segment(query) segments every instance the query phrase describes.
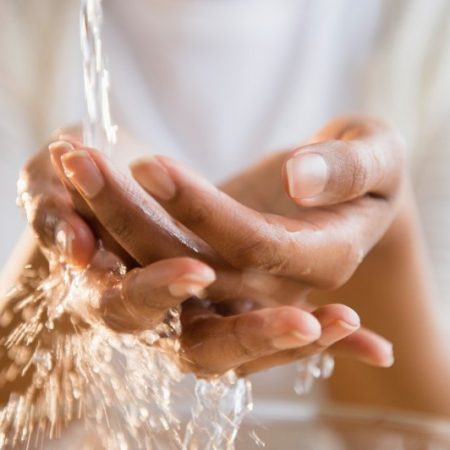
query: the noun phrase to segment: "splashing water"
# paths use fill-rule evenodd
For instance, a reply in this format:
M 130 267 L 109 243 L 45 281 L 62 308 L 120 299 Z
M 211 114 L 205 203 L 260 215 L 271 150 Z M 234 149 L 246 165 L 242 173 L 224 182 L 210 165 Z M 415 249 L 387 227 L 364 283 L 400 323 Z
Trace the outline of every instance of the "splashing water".
M 131 449 L 189 449 L 206 448 L 212 450 L 231 449 L 240 423 L 250 407 L 250 384 L 230 374 L 210 382 L 198 380 L 196 386 L 197 400 L 184 440 L 179 420 L 173 410 L 172 389 L 183 377 L 177 365 L 180 325 L 176 310 L 171 311 L 170 319 L 152 330 L 135 334 L 118 334 L 106 327 L 96 313 L 102 294 L 118 285 L 127 270 L 121 263 L 104 267 L 93 264 L 83 271 L 77 271 L 49 254 L 49 275 L 27 268 L 22 279 L 8 295 L 0 319 L 3 330 L 0 342 L 2 359 L 7 362 L 0 373 L 0 386 L 12 392 L 0 414 L 0 448 L 44 448 L 48 439 L 58 439 L 74 424 L 82 423 L 86 429 L 84 443 L 75 443 L 76 448 L 82 447 L 124 450 Z M 116 129 L 112 124 L 108 99 L 109 77 L 103 63 L 100 34 L 102 17 L 100 0 L 82 0 L 81 33 L 87 114 L 84 130 L 86 143 L 109 153 L 115 141 Z M 19 188 L 19 204 L 28 212 L 33 210 L 32 198 Z M 109 253 L 101 249 L 96 258 L 108 261 Z M 206 429 L 215 430 L 211 436 Z
M 316 379 L 327 379 L 332 375 L 334 368 L 334 358 L 327 353 L 319 353 L 321 354 L 313 355 L 298 362 L 296 368 L 296 376 L 294 382 L 294 389 L 297 394 L 301 396 L 310 392 Z
M 158 448 L 179 449 L 181 444 L 179 422 L 172 411 L 171 396 L 172 385 L 180 381 L 181 375 L 172 354 L 178 349 L 176 339 L 164 339 L 159 347 L 160 334 L 171 334 L 164 324 L 154 331 L 143 332 L 137 335 L 115 333 L 104 326 L 89 308 L 96 303 L 104 289 L 115 285 L 125 272 L 121 265 L 104 273 L 102 279 L 90 269 L 77 273 L 65 266 L 53 262 L 51 275 L 43 279 L 29 268 L 23 282 L 10 293 L 9 308 L 3 311 L 2 318 L 21 315 L 21 320 L 2 341 L 10 360 L 5 383 L 15 383 L 19 377 L 29 381 L 24 392 L 12 394 L 0 416 L 1 448 L 33 448 L 41 446 L 46 439 L 58 438 L 64 429 L 75 420 L 84 419 L 85 426 L 102 440 L 99 448 L 124 450 L 129 448 L 144 449 Z
M 251 386 L 249 380 L 238 379 L 234 373 L 231 371 L 216 380 L 197 380 L 195 390 L 197 402 L 192 412 L 192 418 L 187 427 L 184 441 L 183 450 L 233 450 L 236 436 L 243 419 L 252 409 Z
M 183 377 L 178 367 L 180 322 L 177 310 L 171 310 L 167 320 L 154 329 L 136 334 L 117 333 L 106 327 L 97 313 L 100 300 L 105 290 L 117 287 L 127 270 L 121 263 L 109 264 L 111 254 L 101 248 L 96 257 L 99 262 L 80 272 L 68 266 L 54 255 L 48 254 L 49 274 L 39 272 L 30 267 L 26 268 L 22 279 L 8 295 L 0 316 L 0 357 L 3 363 L 0 372 L 0 387 L 11 392 L 5 407 L 0 411 L 0 449 L 46 448 L 48 439 L 57 439 L 75 426 L 83 425 L 82 442 L 75 442 L 74 448 L 119 450 L 138 449 L 177 450 L 232 450 L 240 424 L 252 407 L 250 381 L 237 378 L 233 371 L 213 380 L 197 380 L 195 386 L 196 402 L 184 433 L 173 406 L 173 392 Z M 102 10 L 100 0 L 81 0 L 81 41 L 87 115 L 84 125 L 84 138 L 86 143 L 110 154 L 116 139 L 116 129 L 111 119 L 108 94 L 109 77 L 103 62 L 101 39 Z M 296 391 L 304 393 L 314 379 L 332 373 L 332 360 L 328 356 L 311 357 L 300 365 Z M 28 212 L 33 209 L 32 199 L 26 191 L 21 191 L 19 179 L 19 204 Z
M 237 431 L 245 413 L 251 409 L 249 401 L 251 389 L 250 382 L 239 380 L 230 373 L 211 382 L 199 379 L 196 383 L 197 403 L 194 407 L 192 420 L 188 424 L 184 441 L 183 448 L 188 449 L 202 448 L 210 450 L 232 448 Z M 110 154 L 116 138 L 116 127 L 112 125 L 109 103 L 109 75 L 105 67 L 103 60 L 101 40 L 101 29 L 102 17 L 101 0 L 82 0 L 81 29 L 81 37 L 83 57 L 83 67 L 85 86 L 85 94 L 88 114 L 84 129 L 84 137 L 87 144 L 101 149 Z M 219 398 L 227 398 L 229 404 L 219 403 L 227 410 L 217 409 L 217 403 L 210 400 Z M 211 435 L 204 431 L 210 428 L 214 429 L 218 432 Z M 171 322 L 172 328 L 180 328 L 179 318 L 177 323 Z M 231 413 L 230 404 L 234 406 L 233 417 L 228 417 Z M 176 310 L 171 316 L 177 320 Z M 199 427 L 202 431 L 200 438 Z

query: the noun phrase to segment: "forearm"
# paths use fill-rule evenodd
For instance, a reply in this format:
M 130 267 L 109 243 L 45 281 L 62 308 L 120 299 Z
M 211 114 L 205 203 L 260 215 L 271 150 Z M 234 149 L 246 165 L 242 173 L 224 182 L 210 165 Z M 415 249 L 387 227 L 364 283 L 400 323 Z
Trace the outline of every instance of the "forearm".
M 339 361 L 335 375 L 330 382 L 330 392 L 333 398 L 340 401 L 410 409 L 435 413 L 450 414 L 450 392 L 447 385 L 450 375 L 450 365 L 444 339 L 439 330 L 433 300 L 433 291 L 428 260 L 411 193 L 406 190 L 403 209 L 380 245 L 371 252 L 348 284 L 327 297 L 327 301 L 343 301 L 360 313 L 364 325 L 378 332 L 393 342 L 396 361 L 393 367 L 388 369 L 373 368 L 351 361 Z

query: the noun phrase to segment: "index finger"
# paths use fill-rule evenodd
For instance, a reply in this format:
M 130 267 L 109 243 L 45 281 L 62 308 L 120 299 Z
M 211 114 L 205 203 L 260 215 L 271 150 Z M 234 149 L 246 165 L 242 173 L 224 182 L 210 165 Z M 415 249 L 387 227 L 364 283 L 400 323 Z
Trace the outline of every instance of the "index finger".
M 156 197 L 168 212 L 205 241 L 225 260 L 234 268 L 255 270 L 275 275 L 280 275 L 322 288 L 333 288 L 346 282 L 367 253 L 384 231 L 391 217 L 386 202 L 379 203 L 376 199 L 364 198 L 333 207 L 314 210 L 295 218 L 263 213 L 245 206 L 218 189 L 201 176 L 178 162 L 161 156 L 136 163 L 132 168 L 133 175 L 150 194 Z M 171 180 L 173 188 L 170 194 L 161 181 L 153 175 L 165 173 L 166 180 Z
M 103 226 L 125 250 L 143 265 L 168 257 L 183 256 L 198 256 L 198 253 L 205 253 L 205 246 L 193 235 L 186 230 L 181 230 L 157 202 L 147 195 L 142 195 L 142 191 L 138 184 L 115 169 L 104 156 L 94 150 L 82 147 L 74 148 L 72 144 L 52 148 L 54 164 L 59 168 L 59 175 L 64 178 L 70 189 L 80 193 L 78 204 L 83 209 L 83 214 L 98 219 Z

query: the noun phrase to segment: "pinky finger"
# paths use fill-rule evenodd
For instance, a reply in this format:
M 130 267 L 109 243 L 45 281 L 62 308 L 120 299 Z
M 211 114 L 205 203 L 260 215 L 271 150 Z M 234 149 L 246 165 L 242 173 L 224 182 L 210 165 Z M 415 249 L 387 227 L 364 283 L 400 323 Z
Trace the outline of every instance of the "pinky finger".
M 390 367 L 394 362 L 393 347 L 391 343 L 381 336 L 365 328 L 362 328 L 353 334 L 342 340 L 331 347 L 333 354 L 343 357 L 355 359 L 370 365 L 380 367 Z

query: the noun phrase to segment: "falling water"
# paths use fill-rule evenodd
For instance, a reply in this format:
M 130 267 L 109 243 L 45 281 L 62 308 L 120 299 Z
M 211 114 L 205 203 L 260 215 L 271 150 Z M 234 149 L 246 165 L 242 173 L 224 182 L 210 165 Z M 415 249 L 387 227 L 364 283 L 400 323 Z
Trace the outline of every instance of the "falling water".
M 294 389 L 297 394 L 301 396 L 309 393 L 317 379 L 327 379 L 332 375 L 334 368 L 334 359 L 329 353 L 320 353 L 322 354 L 313 355 L 298 362 L 296 366 L 296 374 L 294 382 Z
M 100 249 L 91 265 L 81 272 L 67 265 L 55 255 L 48 254 L 49 274 L 27 267 L 22 278 L 4 300 L 0 318 L 0 356 L 2 363 L 0 374 L 0 388 L 12 393 L 0 413 L 0 449 L 47 448 L 48 440 L 63 438 L 70 430 L 82 428 L 80 442 L 67 442 L 57 447 L 120 450 L 137 449 L 180 450 L 232 450 L 240 424 L 252 407 L 250 382 L 230 372 L 214 380 L 197 380 L 195 388 L 196 400 L 185 431 L 174 411 L 172 393 L 183 377 L 178 367 L 180 322 L 176 310 L 172 311 L 171 318 L 154 329 L 136 334 L 116 333 L 105 326 L 97 311 L 102 294 L 108 289 L 116 289 L 126 272 L 125 266 L 106 250 Z M 84 123 L 85 142 L 110 154 L 116 138 L 116 129 L 111 120 L 108 95 L 109 77 L 103 62 L 101 35 L 102 12 L 100 0 L 81 0 L 81 38 L 87 117 Z M 330 373 L 333 364 L 329 358 L 318 357 L 306 360 L 298 379 L 297 390 L 305 391 L 312 379 Z M 24 180 L 19 180 L 19 203 L 28 214 L 34 209 L 33 200 L 26 190 Z
M 127 450 L 132 449 L 231 449 L 240 423 L 250 407 L 250 388 L 248 382 L 238 379 L 231 373 L 212 382 L 200 380 L 196 384 L 197 401 L 184 438 L 181 424 L 173 409 L 172 392 L 183 377 L 177 365 L 179 346 L 179 318 L 174 310 L 170 320 L 151 330 L 137 334 L 118 334 L 106 327 L 97 313 L 100 300 L 105 290 L 117 288 L 127 269 L 111 254 L 101 248 L 91 265 L 81 272 L 69 267 L 55 255 L 48 254 L 49 275 L 27 267 L 21 280 L 7 296 L 0 316 L 2 369 L 0 373 L 0 387 L 11 393 L 6 404 L 0 413 L 0 449 L 15 448 L 46 448 L 50 439 L 59 439 L 72 429 L 83 426 L 82 442 L 64 442 L 65 447 Z M 87 142 L 106 152 L 111 152 L 116 132 L 111 120 L 108 97 L 109 78 L 103 63 L 101 41 L 101 5 L 99 0 L 82 0 L 81 35 L 87 110 L 84 133 Z M 33 200 L 26 190 L 25 180 L 19 180 L 19 204 L 29 213 L 34 209 Z M 215 401 L 219 398 L 224 399 L 218 409 Z
M 250 382 L 238 379 L 233 373 L 229 373 L 212 381 L 198 380 L 196 384 L 196 404 L 193 409 L 193 416 L 187 427 L 183 445 L 183 449 L 195 449 L 199 448 L 207 450 L 232 449 L 238 428 L 244 416 L 251 408 L 250 397 L 251 387 Z M 109 104 L 109 74 L 105 67 L 103 59 L 101 33 L 102 15 L 101 0 L 82 0 L 81 29 L 81 44 L 83 56 L 83 67 L 87 116 L 84 128 L 84 137 L 87 144 L 101 149 L 110 154 L 116 138 L 116 128 L 112 123 Z M 180 326 L 171 322 L 172 329 Z M 177 314 L 173 314 L 171 318 L 177 318 Z M 228 400 L 218 402 L 219 398 Z
M 112 153 L 112 148 L 116 141 L 117 128 L 112 123 L 109 100 L 109 88 L 110 84 L 109 73 L 105 67 L 102 48 L 101 30 L 102 24 L 102 11 L 101 0 L 82 0 L 80 20 L 81 44 L 84 82 L 87 113 L 84 123 L 84 141 L 88 145 L 103 151 L 108 155 Z

